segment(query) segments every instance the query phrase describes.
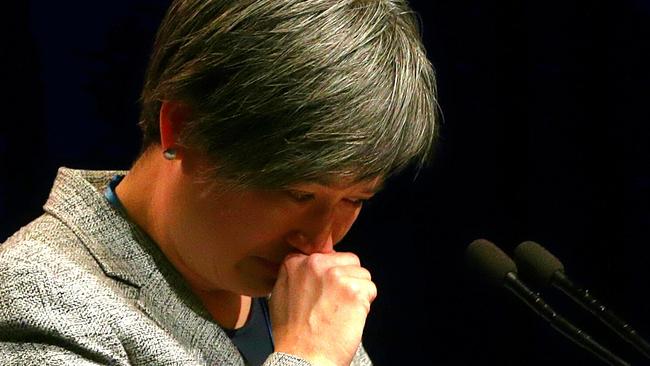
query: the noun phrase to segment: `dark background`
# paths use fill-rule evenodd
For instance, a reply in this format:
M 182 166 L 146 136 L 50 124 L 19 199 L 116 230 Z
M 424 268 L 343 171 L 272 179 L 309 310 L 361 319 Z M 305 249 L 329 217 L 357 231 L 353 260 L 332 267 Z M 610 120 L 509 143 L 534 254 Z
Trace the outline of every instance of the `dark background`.
M 650 111 L 650 2 L 643 0 L 598 1 L 558 0 L 498 1 L 425 0 L 410 2 L 421 15 L 426 46 L 438 73 L 439 99 L 444 116 L 434 162 L 413 181 L 413 173 L 397 177 L 367 208 L 343 245 L 358 252 L 373 275 L 380 292 L 367 323 L 364 342 L 377 365 L 427 364 L 454 365 L 492 365 L 601 364 L 553 331 L 549 326 L 503 290 L 487 287 L 467 272 L 463 263 L 464 249 L 471 240 L 484 236 L 510 252 L 522 240 L 537 240 L 562 259 L 570 276 L 586 287 L 645 335 L 650 338 L 650 304 L 647 294 L 650 226 Z M 156 0 L 86 1 L 57 2 L 30 0 L 4 8 L 2 64 L 4 94 L 0 124 L 0 241 L 40 214 L 58 166 L 92 169 L 127 169 L 139 150 L 138 98 L 142 77 L 156 28 L 168 3 Z M 554 291 L 543 291 L 549 303 L 629 361 L 644 362 L 632 349 Z

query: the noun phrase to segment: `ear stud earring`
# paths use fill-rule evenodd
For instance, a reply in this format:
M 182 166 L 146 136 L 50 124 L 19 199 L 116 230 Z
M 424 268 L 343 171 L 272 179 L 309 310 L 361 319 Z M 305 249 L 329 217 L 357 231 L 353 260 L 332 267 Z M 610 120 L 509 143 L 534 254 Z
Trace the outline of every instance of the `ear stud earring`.
M 176 149 L 172 148 L 168 148 L 170 149 L 166 149 L 163 153 L 164 158 L 168 160 L 174 160 L 176 157 L 176 153 L 177 155 Z

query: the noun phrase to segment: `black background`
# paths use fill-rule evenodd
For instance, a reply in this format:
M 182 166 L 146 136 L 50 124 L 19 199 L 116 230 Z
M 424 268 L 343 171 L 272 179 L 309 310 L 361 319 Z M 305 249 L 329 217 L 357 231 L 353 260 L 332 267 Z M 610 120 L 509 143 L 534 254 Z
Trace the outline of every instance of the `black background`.
M 650 226 L 650 111 L 650 2 L 645 0 L 597 1 L 560 0 L 496 1 L 411 1 L 421 16 L 426 47 L 438 74 L 439 100 L 443 114 L 434 162 L 414 180 L 411 172 L 394 179 L 365 210 L 342 247 L 359 252 L 380 290 L 368 320 L 363 342 L 377 365 L 424 364 L 457 365 L 492 365 L 601 364 L 555 332 L 505 291 L 485 286 L 463 267 L 464 249 L 471 240 L 484 236 L 510 252 L 521 240 L 537 240 L 563 260 L 569 274 L 650 338 L 650 307 L 647 294 Z M 139 150 L 138 97 L 153 36 L 168 2 L 152 0 L 75 1 L 59 2 L 30 0 L 4 8 L 2 63 L 3 94 L 0 127 L 0 241 L 40 214 L 58 166 L 92 169 L 127 169 Z M 596 321 L 553 291 L 542 290 L 550 303 L 624 358 L 642 365 L 643 360 Z

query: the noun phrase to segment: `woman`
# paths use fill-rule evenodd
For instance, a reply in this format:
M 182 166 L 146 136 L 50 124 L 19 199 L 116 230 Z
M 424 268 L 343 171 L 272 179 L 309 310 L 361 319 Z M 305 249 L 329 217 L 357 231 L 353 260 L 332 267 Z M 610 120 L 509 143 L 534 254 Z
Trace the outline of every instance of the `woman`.
M 60 170 L 42 216 L 23 228 L 0 247 L 0 357 L 27 365 L 51 359 L 58 364 L 135 364 L 368 365 L 372 363 L 361 345 L 363 327 L 377 288 L 355 254 L 335 252 L 334 248 L 352 226 L 364 202 L 380 189 L 383 181 L 409 164 L 424 164 L 434 136 L 434 77 L 420 40 L 415 18 L 405 2 L 384 0 L 348 1 L 220 1 L 174 0 L 160 27 L 142 93 L 143 152 L 128 172 Z

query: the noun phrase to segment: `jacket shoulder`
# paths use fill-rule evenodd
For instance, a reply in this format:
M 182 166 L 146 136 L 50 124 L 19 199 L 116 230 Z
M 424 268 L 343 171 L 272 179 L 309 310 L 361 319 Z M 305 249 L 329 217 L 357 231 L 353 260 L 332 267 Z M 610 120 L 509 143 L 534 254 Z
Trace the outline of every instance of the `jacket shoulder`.
M 6 281 L 14 281 L 18 280 L 32 282 L 39 280 L 47 280 L 46 283 L 59 284 L 65 287 L 72 287 L 81 282 L 85 284 L 93 281 L 109 285 L 114 281 L 106 276 L 100 265 L 77 235 L 62 222 L 52 215 L 45 214 L 21 229 L 0 245 L 0 275 Z M 16 287 L 11 290 L 26 290 L 22 287 Z M 0 281 L 0 286 L 4 287 Z
M 16 343 L 39 343 L 60 345 L 69 349 L 90 350 L 100 359 L 113 363 L 120 358 L 127 358 L 124 349 L 112 330 L 112 312 L 107 310 L 119 302 L 127 287 L 103 275 L 103 271 L 73 232 L 55 218 L 46 214 L 20 230 L 0 246 L 0 341 Z
M 61 356 L 90 360 L 99 364 L 168 365 L 182 364 L 197 365 L 198 353 L 185 347 L 163 329 L 141 309 L 141 289 L 132 284 L 108 275 L 80 238 L 62 222 L 52 215 L 46 214 L 22 229 L 0 246 L 0 357 L 34 358 L 45 357 L 51 353 Z

